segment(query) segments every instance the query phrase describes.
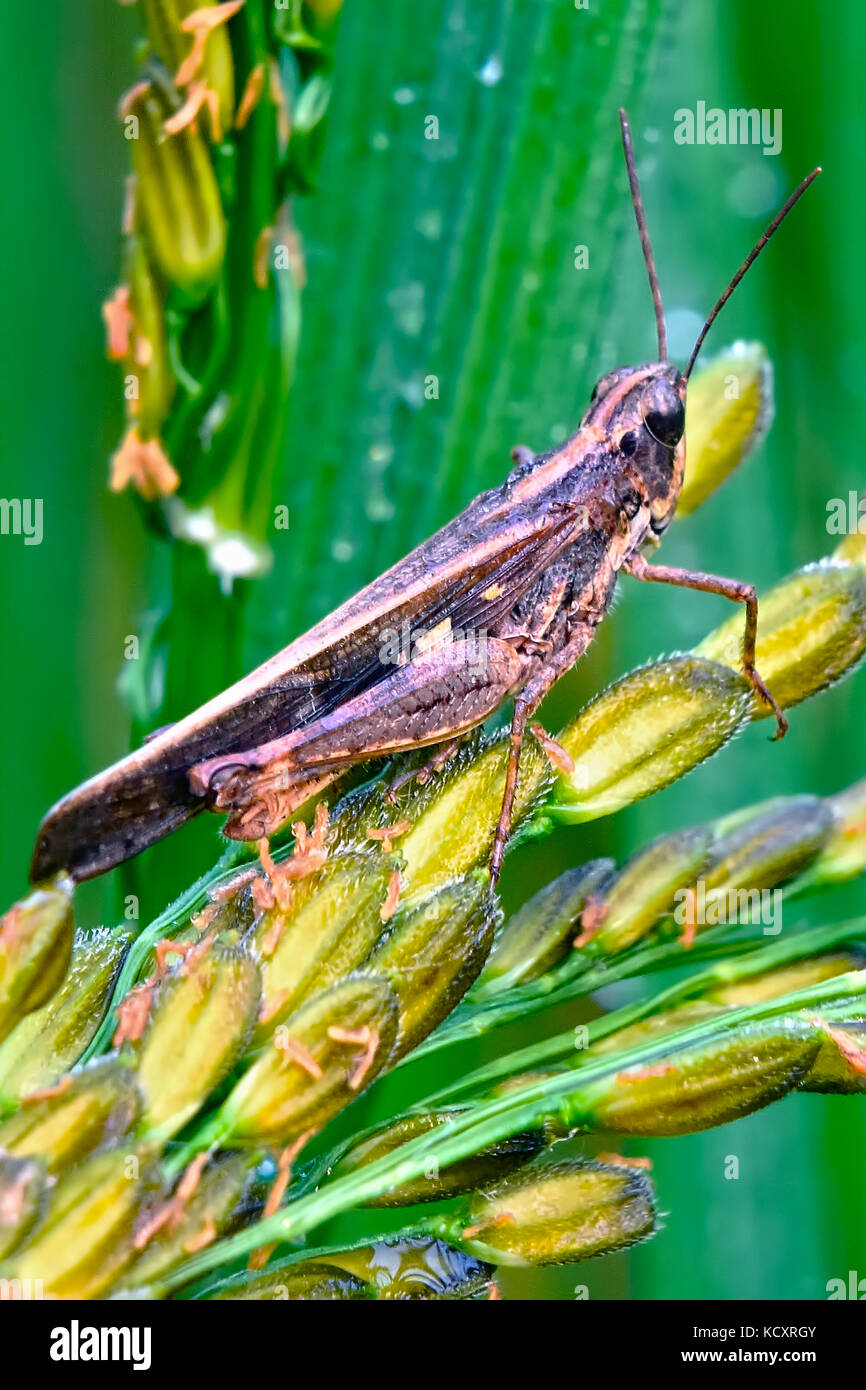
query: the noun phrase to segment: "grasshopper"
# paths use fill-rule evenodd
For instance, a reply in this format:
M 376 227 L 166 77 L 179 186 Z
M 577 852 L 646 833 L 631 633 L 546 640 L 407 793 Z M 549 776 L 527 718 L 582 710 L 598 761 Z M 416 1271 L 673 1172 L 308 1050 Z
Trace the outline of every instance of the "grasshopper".
M 422 775 L 442 766 L 466 735 L 513 697 L 510 748 L 501 811 L 490 862 L 491 880 L 498 879 L 509 831 L 522 744 L 528 723 L 550 688 L 582 656 L 609 607 L 619 573 L 721 595 L 746 606 L 741 669 L 775 714 L 780 738 L 788 722 L 755 667 L 757 600 L 752 585 L 714 575 L 648 563 L 641 551 L 658 542 L 674 516 L 685 470 L 685 408 L 689 377 L 709 328 L 751 265 L 821 169 L 814 170 L 793 192 L 734 275 L 707 318 L 682 373 L 667 358 L 664 311 L 639 185 L 628 118 L 621 110 L 620 125 L 631 197 L 655 311 L 659 361 L 612 370 L 598 381 L 576 434 L 540 456 L 520 446 L 511 453 L 515 466 L 501 485 L 482 494 L 438 533 L 258 669 L 59 801 L 40 826 L 30 873 L 35 882 L 63 870 L 78 881 L 107 871 L 175 830 L 205 807 L 229 814 L 223 833 L 241 841 L 270 836 L 302 804 L 358 763 L 424 746 L 437 746 Z M 382 634 L 405 626 L 427 635 L 409 659 L 387 665 L 382 658 Z M 467 660 L 466 645 L 449 640 L 454 630 L 485 633 L 484 662 Z M 555 759 L 557 746 L 545 738 L 544 745 Z

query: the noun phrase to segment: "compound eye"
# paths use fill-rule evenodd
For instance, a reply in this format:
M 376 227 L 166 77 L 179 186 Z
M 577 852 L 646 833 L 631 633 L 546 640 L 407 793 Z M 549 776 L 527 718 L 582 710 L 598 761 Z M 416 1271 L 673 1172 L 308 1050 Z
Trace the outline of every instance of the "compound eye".
M 630 457 L 634 455 L 638 446 L 638 432 L 631 430 L 622 435 L 619 441 L 619 448 L 622 455 L 626 457 Z
M 643 420 L 651 435 L 659 442 L 669 447 L 677 445 L 682 437 L 685 425 L 685 411 L 683 403 L 674 387 L 664 379 L 651 384 L 644 393 L 642 404 Z

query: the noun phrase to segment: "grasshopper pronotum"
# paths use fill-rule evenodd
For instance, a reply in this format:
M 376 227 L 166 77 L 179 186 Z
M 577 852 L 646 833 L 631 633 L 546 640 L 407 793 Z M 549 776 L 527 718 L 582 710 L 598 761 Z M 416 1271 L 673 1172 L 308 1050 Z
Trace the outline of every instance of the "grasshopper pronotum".
M 429 767 L 440 766 L 461 739 L 513 696 L 510 758 L 490 869 L 495 882 L 507 840 L 522 743 L 529 719 L 558 678 L 583 654 L 610 603 L 618 573 L 715 593 L 746 605 L 742 671 L 775 713 L 780 737 L 788 725 L 755 667 L 757 603 L 753 586 L 717 576 L 648 563 L 640 552 L 664 533 L 675 512 L 685 469 L 685 408 L 689 375 L 710 326 L 757 256 L 820 170 L 816 168 L 793 192 L 735 274 L 706 319 L 683 373 L 668 360 L 662 300 L 641 198 L 627 116 L 619 112 L 630 190 L 655 310 L 659 361 L 609 372 L 599 380 L 576 434 L 545 455 L 515 448 L 513 469 L 501 485 L 477 497 L 456 519 L 264 665 L 55 804 L 39 828 L 31 872 L 34 881 L 63 870 L 77 880 L 95 876 L 143 850 L 207 807 L 230 814 L 224 832 L 237 840 L 269 836 L 305 801 L 359 762 L 421 746 L 440 745 Z M 407 624 L 427 637 L 407 662 L 386 665 L 380 657 L 381 634 Z M 449 640 L 456 630 L 485 633 L 485 661 L 467 660 L 466 645 Z

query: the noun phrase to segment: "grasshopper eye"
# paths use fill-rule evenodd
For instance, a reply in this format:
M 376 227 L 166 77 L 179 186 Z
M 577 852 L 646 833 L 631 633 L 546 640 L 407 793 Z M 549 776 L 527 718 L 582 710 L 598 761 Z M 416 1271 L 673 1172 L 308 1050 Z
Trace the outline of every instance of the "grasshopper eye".
M 626 457 L 632 457 L 636 451 L 638 444 L 638 436 L 636 431 L 630 430 L 623 434 L 619 441 L 619 450 L 622 455 Z
M 685 409 L 679 395 L 672 385 L 664 379 L 651 383 L 644 394 L 642 400 L 642 412 L 644 423 L 652 436 L 659 442 L 669 447 L 677 445 L 683 434 L 685 423 Z

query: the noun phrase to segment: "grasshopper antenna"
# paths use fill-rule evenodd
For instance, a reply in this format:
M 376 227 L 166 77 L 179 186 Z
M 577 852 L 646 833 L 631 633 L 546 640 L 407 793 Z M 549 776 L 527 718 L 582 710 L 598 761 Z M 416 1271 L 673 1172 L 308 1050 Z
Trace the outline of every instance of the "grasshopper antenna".
M 663 303 L 638 180 L 631 134 L 627 113 L 621 107 L 619 114 L 622 138 L 631 197 L 644 259 L 648 274 L 655 313 L 658 343 L 659 361 L 667 362 L 667 347 Z
M 741 265 L 712 309 L 699 334 L 683 374 L 683 379 L 688 380 L 697 357 L 709 330 L 721 310 L 758 256 L 798 201 L 822 171 L 819 165 L 800 183 L 781 208 Z

